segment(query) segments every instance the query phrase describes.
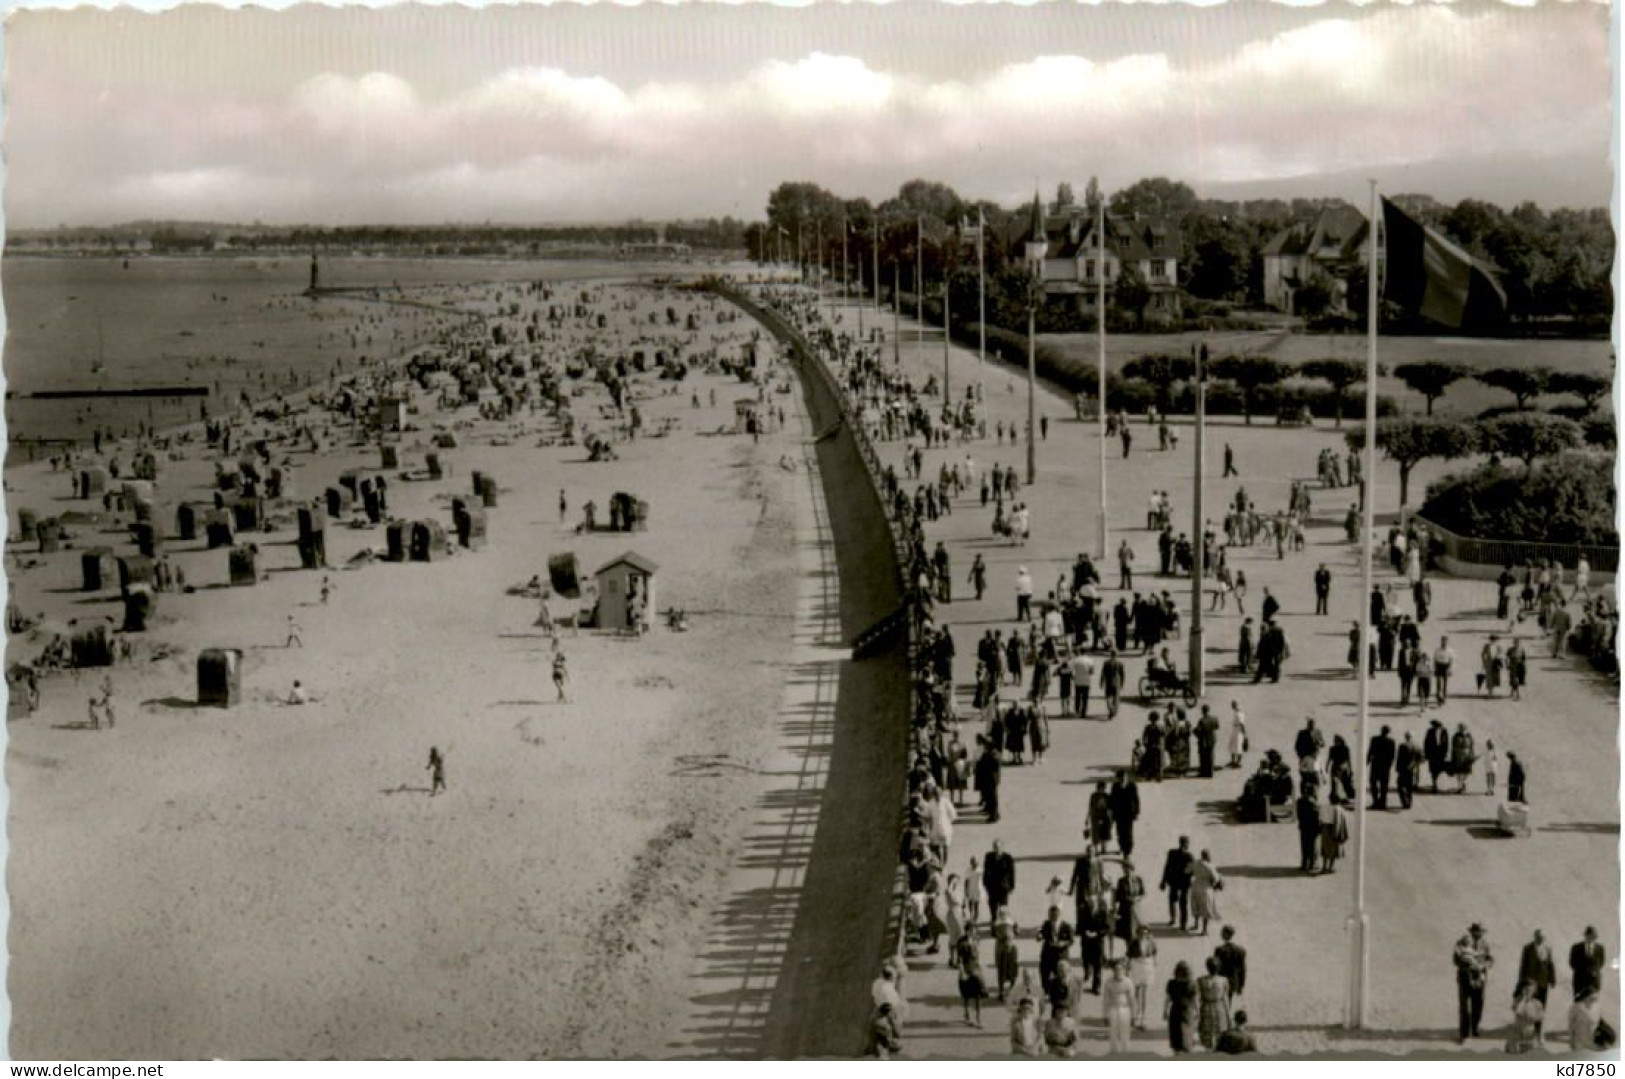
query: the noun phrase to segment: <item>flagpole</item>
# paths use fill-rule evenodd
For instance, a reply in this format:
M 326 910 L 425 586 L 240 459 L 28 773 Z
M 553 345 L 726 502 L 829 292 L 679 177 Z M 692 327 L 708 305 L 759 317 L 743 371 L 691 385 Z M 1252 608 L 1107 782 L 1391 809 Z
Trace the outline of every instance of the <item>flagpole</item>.
M 944 275 L 942 284 L 944 349 L 943 354 L 944 369 L 943 374 L 943 401 L 945 413 L 951 405 L 949 357 L 950 317 L 949 311 L 951 264 L 945 257 Z
M 894 261 L 894 292 L 893 296 L 894 324 L 893 340 L 894 350 L 894 365 L 900 366 L 900 314 L 901 304 L 900 281 L 900 258 Z
M 1098 503 L 1099 507 L 1098 546 L 1103 574 L 1105 561 L 1108 557 L 1107 468 L 1108 445 L 1106 432 L 1107 380 L 1105 281 L 1105 197 L 1101 192 L 1097 205 L 1097 384 L 1099 433 L 1098 474 Z
M 1363 477 L 1361 560 L 1362 588 L 1357 605 L 1362 611 L 1356 672 L 1358 681 L 1359 741 L 1355 748 L 1357 809 L 1356 813 L 1353 911 L 1349 920 L 1351 944 L 1347 1027 L 1361 1030 L 1368 1025 L 1369 921 L 1365 903 L 1367 832 L 1367 775 L 1366 752 L 1370 742 L 1370 673 L 1369 668 L 1371 621 L 1364 609 L 1373 589 L 1373 545 L 1374 523 L 1378 329 L 1379 325 L 1378 250 L 1380 211 L 1376 180 L 1370 182 L 1370 210 L 1368 240 L 1368 341 L 1366 379 L 1366 420 Z
M 978 405 L 983 400 L 983 384 L 985 376 L 985 343 L 986 339 L 985 288 L 985 221 L 981 207 L 979 205 L 977 239 L 978 261 L 979 350 L 978 383 Z
M 872 272 L 874 291 L 874 303 L 878 314 L 881 308 L 880 301 L 881 292 L 880 273 L 880 236 L 878 224 L 878 216 L 872 221 L 873 243 L 873 253 Z

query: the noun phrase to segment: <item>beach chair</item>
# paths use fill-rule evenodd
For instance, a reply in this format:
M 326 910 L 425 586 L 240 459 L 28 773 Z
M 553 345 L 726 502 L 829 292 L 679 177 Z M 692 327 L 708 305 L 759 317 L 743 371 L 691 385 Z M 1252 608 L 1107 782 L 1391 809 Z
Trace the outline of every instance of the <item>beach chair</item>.
M 241 678 L 242 652 L 237 649 L 205 649 L 199 655 L 197 666 L 198 705 L 228 708 L 238 703 L 241 696 Z

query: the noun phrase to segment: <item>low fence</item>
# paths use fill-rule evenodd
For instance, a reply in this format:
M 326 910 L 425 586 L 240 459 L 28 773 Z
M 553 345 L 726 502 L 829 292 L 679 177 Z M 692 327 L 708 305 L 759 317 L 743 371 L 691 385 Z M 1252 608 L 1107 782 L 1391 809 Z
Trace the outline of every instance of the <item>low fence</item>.
M 1594 579 L 1609 581 L 1618 571 L 1619 547 L 1488 539 L 1461 536 L 1413 512 L 1406 521 L 1428 529 L 1433 539 L 1434 558 L 1440 567 L 1452 575 L 1478 579 L 1496 579 L 1505 566 L 1520 568 L 1527 564 L 1551 561 L 1573 572 L 1582 554 L 1588 560 Z
M 906 572 L 909 548 L 892 502 L 883 495 L 885 469 L 861 421 L 859 410 L 853 407 L 838 378 L 818 347 L 806 339 L 789 321 L 774 310 L 760 304 L 725 281 L 711 281 L 708 287 L 751 315 L 788 348 L 798 368 L 815 383 L 818 395 L 832 404 L 867 474 L 866 493 L 873 496 L 889 534 L 891 570 L 898 597 L 907 597 L 909 587 Z M 886 943 L 875 963 L 903 954 L 904 913 L 908 895 L 901 867 L 896 871 L 883 939 Z M 919 644 L 912 618 L 907 616 L 905 602 L 902 619 L 907 661 L 906 672 L 913 672 Z M 897 814 L 890 833 L 901 834 L 905 804 L 905 780 L 902 774 L 895 776 Z M 908 739 L 917 704 L 910 676 L 906 696 L 908 713 L 897 726 Z

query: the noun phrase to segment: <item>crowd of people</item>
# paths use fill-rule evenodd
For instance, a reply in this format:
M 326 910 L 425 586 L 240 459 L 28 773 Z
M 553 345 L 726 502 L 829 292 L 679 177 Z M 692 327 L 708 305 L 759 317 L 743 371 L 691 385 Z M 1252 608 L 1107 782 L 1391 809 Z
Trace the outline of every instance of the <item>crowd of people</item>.
M 836 332 L 809 303 L 781 304 L 821 348 L 875 437 L 905 442 L 902 473 L 884 468 L 881 491 L 901 540 L 912 640 L 914 708 L 905 828 L 898 854 L 906 884 L 901 949 L 875 983 L 872 1043 L 881 1056 L 901 1052 L 907 1025 L 907 970 L 939 961 L 955 973 L 965 1023 L 981 1027 L 985 1002 L 994 997 L 1009 1007 L 1010 1050 L 1015 1056 L 1072 1056 L 1093 1035 L 1121 1053 L 1156 1014 L 1158 938 L 1142 910 L 1147 888 L 1134 856 L 1142 783 L 1211 779 L 1230 769 L 1244 777 L 1234 811 L 1237 821 L 1296 821 L 1298 868 L 1308 875 L 1335 873 L 1350 838 L 1355 797 L 1379 812 L 1408 810 L 1419 792 L 1479 790 L 1498 799 L 1503 824 L 1524 821 L 1529 778 L 1522 758 L 1434 717 L 1419 738 L 1387 724 L 1362 747 L 1308 719 L 1290 747 L 1254 746 L 1238 701 L 1222 720 L 1207 702 L 1181 703 L 1182 676 L 1166 642 L 1181 638 L 1180 609 L 1169 589 L 1137 587 L 1135 553 L 1125 538 L 1117 551 L 1119 595 L 1113 603 L 1100 565 L 1082 553 L 1051 582 L 1016 568 L 1012 625 L 985 629 L 975 643 L 968 701 L 956 699 L 954 635 L 939 620 L 939 606 L 953 602 L 955 568 L 943 542 L 929 550 L 924 526 L 952 513 L 954 500 L 975 497 L 994 510 L 994 534 L 1024 544 L 1032 526 L 1013 467 L 949 460 L 928 475 L 923 452 L 986 437 L 975 388 L 967 386 L 965 403 L 938 409 L 878 347 Z M 1047 917 L 1037 926 L 1016 923 L 1017 861 L 1001 840 L 971 857 L 953 849 L 956 826 L 966 819 L 1000 823 L 1010 769 L 1042 768 L 1060 718 L 1116 719 L 1131 688 L 1127 662 L 1142 662 L 1146 720 L 1131 754 L 1090 792 L 1084 841 L 1069 878 L 1021 882 L 1044 892 Z M 1224 878 L 1210 855 L 1183 838 L 1166 856 L 1158 885 L 1169 901 L 1168 932 L 1205 934 L 1218 925 L 1221 943 L 1205 961 L 1178 962 L 1160 989 L 1171 1051 L 1251 1052 L 1258 1048 L 1243 1008 L 1247 955 L 1219 910 Z M 1290 653 L 1278 598 L 1262 588 L 1256 620 L 1246 614 L 1247 579 L 1230 565 L 1229 550 L 1273 543 L 1278 559 L 1306 550 L 1312 500 L 1308 483 L 1291 481 L 1281 510 L 1263 513 L 1243 488 L 1198 539 L 1215 609 L 1238 608 L 1237 674 L 1278 684 Z M 1370 596 L 1371 649 L 1359 655 L 1360 624 L 1351 631 L 1350 666 L 1358 677 L 1395 673 L 1400 701 L 1424 711 L 1449 701 L 1459 663 L 1446 636 L 1430 651 L 1422 642 L 1432 603 L 1426 533 L 1413 529 L 1389 538 L 1397 580 L 1383 580 Z M 1516 697 L 1527 683 L 1530 662 L 1520 634 L 1489 637 L 1479 654 L 1478 689 L 1485 698 Z M 1156 533 L 1158 577 L 1196 573 L 1195 542 L 1174 528 L 1174 500 L 1154 491 L 1145 522 Z M 1324 488 L 1361 484 L 1359 457 L 1325 450 L 1316 464 Z M 1329 616 L 1332 576 L 1322 563 L 1315 573 L 1316 614 Z M 977 601 L 989 590 L 989 566 L 978 552 L 966 578 Z M 1131 420 L 1115 411 L 1107 423 L 1129 453 Z M 1356 791 L 1355 751 L 1365 752 L 1368 790 Z

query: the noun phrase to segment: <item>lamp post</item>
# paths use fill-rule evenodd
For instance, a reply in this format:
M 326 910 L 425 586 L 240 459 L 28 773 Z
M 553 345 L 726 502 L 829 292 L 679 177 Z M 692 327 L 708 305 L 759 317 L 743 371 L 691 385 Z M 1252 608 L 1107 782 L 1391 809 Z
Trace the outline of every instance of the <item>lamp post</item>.
M 1028 333 L 1027 484 L 1031 485 L 1036 482 L 1036 425 L 1036 311 L 1043 295 L 1043 269 L 1048 247 L 1041 197 L 1035 188 L 1028 238 L 1025 245 L 1025 259 L 1028 269 L 1027 295 Z
M 985 308 L 985 224 L 982 210 L 979 205 L 977 233 L 978 280 L 979 340 L 978 391 L 978 411 L 980 411 L 985 370 L 986 313 Z
M 1105 275 L 1105 199 L 1102 193 L 1097 200 L 1096 232 L 1097 236 L 1096 285 L 1097 291 L 1097 386 L 1099 433 L 1098 500 L 1099 504 L 1098 545 L 1099 557 L 1103 566 L 1108 558 L 1107 469 L 1108 440 L 1107 435 L 1107 375 Z
M 894 260 L 893 291 L 894 329 L 893 335 L 894 357 L 894 365 L 900 366 L 900 311 L 901 305 L 900 282 L 900 260 Z
M 1194 445 L 1195 463 L 1195 477 L 1193 503 L 1192 617 L 1189 638 L 1189 662 L 1191 687 L 1199 698 L 1204 692 L 1205 676 L 1203 646 L 1203 588 L 1206 562 L 1203 489 L 1205 480 L 1205 387 L 1208 350 L 1206 344 L 1192 346 L 1196 408 Z

